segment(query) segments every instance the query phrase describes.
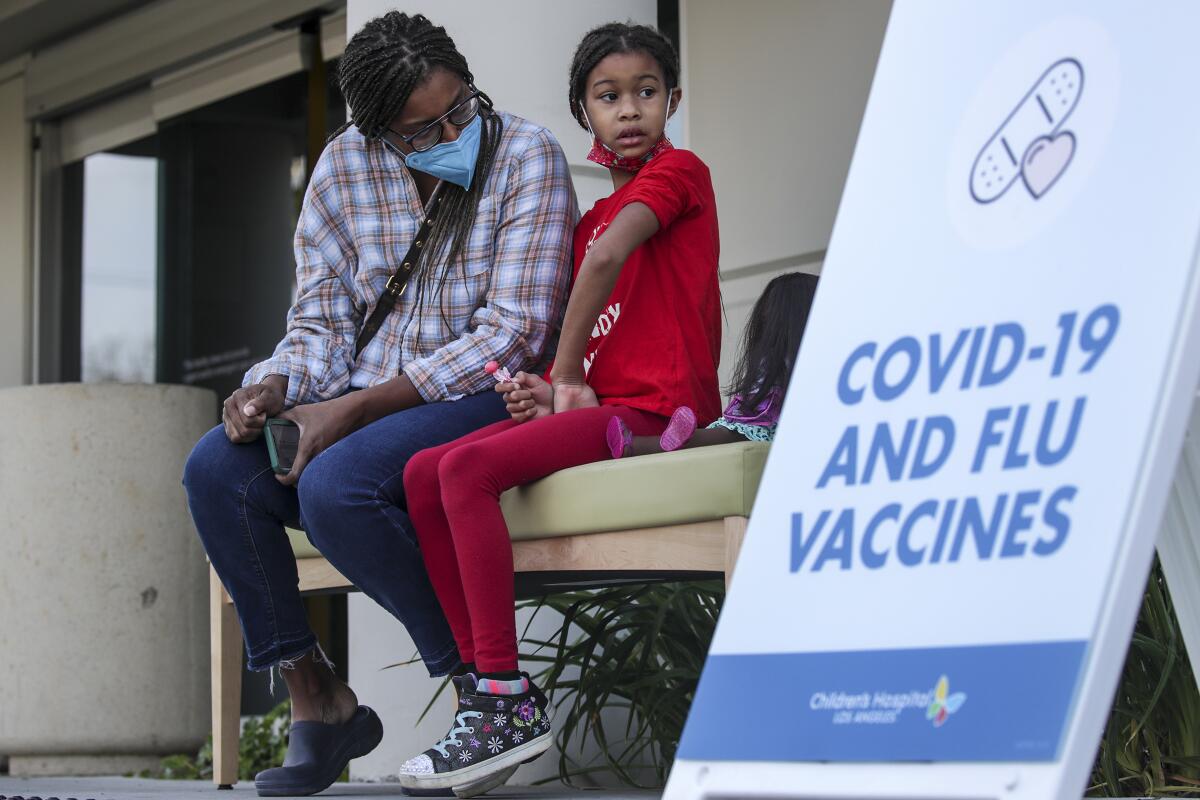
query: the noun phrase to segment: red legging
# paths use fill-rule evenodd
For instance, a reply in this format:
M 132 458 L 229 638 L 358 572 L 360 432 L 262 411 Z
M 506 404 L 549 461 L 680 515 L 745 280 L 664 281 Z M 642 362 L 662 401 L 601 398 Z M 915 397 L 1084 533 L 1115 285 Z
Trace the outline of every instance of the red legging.
M 609 419 L 619 415 L 635 435 L 658 435 L 666 428 L 666 417 L 622 406 L 604 406 L 570 411 L 522 423 L 507 420 L 492 425 L 444 445 L 419 452 L 408 461 L 404 475 L 406 501 L 430 578 L 455 638 L 462 662 L 474 662 L 481 672 L 503 672 L 517 669 L 512 548 L 498 498 L 505 490 L 537 480 L 562 469 L 612 458 L 604 436 Z

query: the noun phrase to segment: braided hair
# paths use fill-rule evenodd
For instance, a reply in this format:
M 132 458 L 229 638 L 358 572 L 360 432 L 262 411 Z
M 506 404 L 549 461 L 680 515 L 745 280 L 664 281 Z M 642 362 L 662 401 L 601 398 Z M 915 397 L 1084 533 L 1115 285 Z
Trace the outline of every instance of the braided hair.
M 647 54 L 660 65 L 668 92 L 678 87 L 680 70 L 678 53 L 670 40 L 653 27 L 627 23 L 612 22 L 593 29 L 586 34 L 576 49 L 569 70 L 569 102 L 572 115 L 583 130 L 588 128 L 581 106 L 586 90 L 587 77 L 600 61 L 612 54 L 640 52 Z
M 435 68 L 444 68 L 458 75 L 466 83 L 473 86 L 474 79 L 467 62 L 443 27 L 436 26 L 424 16 L 391 11 L 368 22 L 348 43 L 339 63 L 338 78 L 341 91 L 350 109 L 350 119 L 329 138 L 334 139 L 353 124 L 367 140 L 381 140 L 393 119 L 401 113 L 413 90 L 421 86 Z M 481 141 L 470 190 L 448 183 L 443 187 L 440 205 L 425 250 L 429 254 L 440 253 L 449 241 L 448 255 L 437 275 L 427 262 L 419 269 L 417 305 L 434 279 L 440 286 L 453 263 L 458 263 L 465 279 L 463 252 L 475 221 L 476 211 L 502 135 L 502 122 L 487 94 L 480 93 Z

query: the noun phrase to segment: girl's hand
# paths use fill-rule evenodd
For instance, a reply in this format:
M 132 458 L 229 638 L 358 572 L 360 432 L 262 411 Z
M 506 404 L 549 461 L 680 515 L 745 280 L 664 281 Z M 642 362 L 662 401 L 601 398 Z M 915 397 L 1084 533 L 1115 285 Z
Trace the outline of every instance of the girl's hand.
M 578 379 L 555 378 L 553 384 L 553 413 L 559 413 L 579 408 L 598 407 L 599 403 L 596 393 L 585 381 Z
M 495 390 L 503 394 L 506 404 L 506 409 L 514 420 L 521 422 L 553 414 L 554 388 L 540 377 L 519 371 L 513 378 L 513 382 L 496 384 Z

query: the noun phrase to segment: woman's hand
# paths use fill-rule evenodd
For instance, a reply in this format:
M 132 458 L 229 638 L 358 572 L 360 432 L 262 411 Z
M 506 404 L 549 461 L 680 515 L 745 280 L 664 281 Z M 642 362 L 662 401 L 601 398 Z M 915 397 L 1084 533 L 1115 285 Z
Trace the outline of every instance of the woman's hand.
M 295 407 L 279 415 L 299 425 L 300 433 L 296 456 L 291 469 L 287 474 L 275 476 L 283 485 L 293 486 L 297 484 L 305 467 L 315 457 L 357 428 L 358 411 L 353 395 L 346 395 L 336 399 Z
M 278 414 L 285 405 L 286 379 L 280 382 L 281 376 L 270 376 L 264 382 L 235 390 L 223 403 L 221 416 L 225 431 L 230 441 L 234 443 L 244 443 L 253 441 L 261 435 L 267 418 Z
M 540 377 L 519 371 L 513 378 L 513 382 L 497 383 L 495 390 L 503 394 L 506 404 L 506 408 L 514 420 L 521 422 L 553 414 L 554 388 Z
M 579 408 L 598 407 L 599 403 L 596 393 L 582 378 L 575 378 L 553 377 L 553 413 L 559 413 Z

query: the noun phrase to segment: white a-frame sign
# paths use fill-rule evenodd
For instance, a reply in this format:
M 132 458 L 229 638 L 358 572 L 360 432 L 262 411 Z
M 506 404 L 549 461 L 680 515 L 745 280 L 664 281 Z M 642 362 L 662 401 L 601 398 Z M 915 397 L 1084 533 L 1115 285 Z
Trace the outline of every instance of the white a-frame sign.
M 1198 237 L 1200 233 L 1200 3 L 1049 2 L 941 3 L 898 1 L 893 9 L 811 317 L 746 540 L 679 749 L 666 798 L 775 796 L 815 798 L 1081 798 L 1125 655 L 1200 372 Z

